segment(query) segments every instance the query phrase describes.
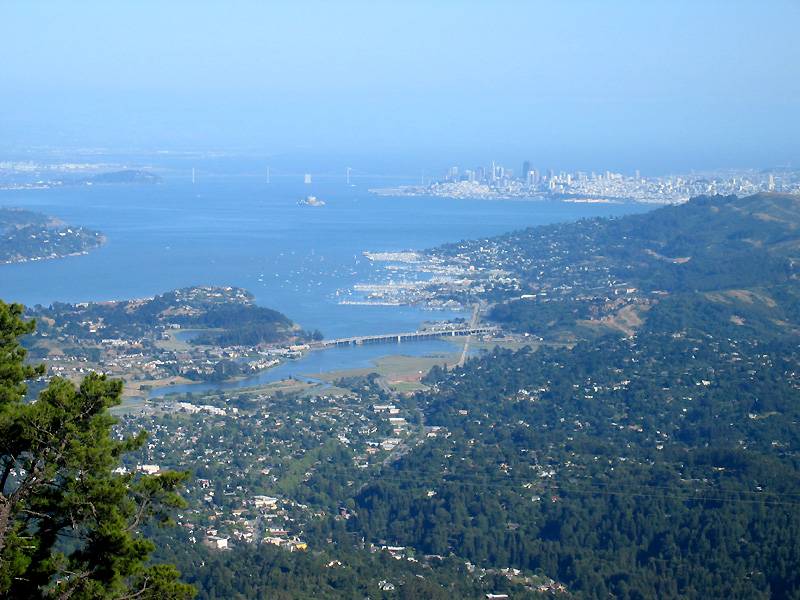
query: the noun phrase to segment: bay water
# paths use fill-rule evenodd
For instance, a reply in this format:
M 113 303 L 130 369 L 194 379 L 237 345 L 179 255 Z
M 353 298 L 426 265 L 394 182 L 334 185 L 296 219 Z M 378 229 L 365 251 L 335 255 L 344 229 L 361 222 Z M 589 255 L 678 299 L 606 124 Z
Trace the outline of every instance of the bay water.
M 108 241 L 101 247 L 79 256 L 0 265 L 0 298 L 7 302 L 48 305 L 56 301 L 74 303 L 151 297 L 178 288 L 196 285 L 235 286 L 251 291 L 260 305 L 280 311 L 306 329 L 319 329 L 328 339 L 354 336 L 414 331 L 426 320 L 441 320 L 466 314 L 423 310 L 419 307 L 346 305 L 341 303 L 357 283 L 382 280 L 390 276 L 363 256 L 364 251 L 383 252 L 424 249 L 448 242 L 485 237 L 531 226 L 597 216 L 615 216 L 648 210 L 641 205 L 504 200 L 477 200 L 419 196 L 383 196 L 370 193 L 368 189 L 418 183 L 413 180 L 373 178 L 315 177 L 307 184 L 302 176 L 273 177 L 206 173 L 194 180 L 184 172 L 179 176 L 165 176 L 163 185 L 57 187 L 48 189 L 0 190 L 0 206 L 25 208 L 51 215 L 73 225 L 103 231 Z M 335 348 L 313 353 L 274 372 L 272 381 L 297 373 L 365 366 L 367 359 L 398 352 L 398 345 L 370 345 L 347 351 Z M 401 352 L 411 354 L 455 350 L 447 341 L 403 344 Z M 325 206 L 302 206 L 297 202 L 309 194 L 323 201 Z

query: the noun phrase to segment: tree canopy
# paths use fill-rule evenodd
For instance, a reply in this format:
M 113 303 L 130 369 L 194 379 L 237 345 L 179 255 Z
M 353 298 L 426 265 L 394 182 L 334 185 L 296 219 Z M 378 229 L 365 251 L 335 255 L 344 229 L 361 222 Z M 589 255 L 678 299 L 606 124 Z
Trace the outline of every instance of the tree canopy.
M 169 565 L 149 564 L 149 555 L 155 546 L 136 532 L 147 520 L 170 525 L 169 511 L 185 504 L 177 492 L 190 474 L 169 471 L 155 477 L 117 471 L 120 456 L 143 445 L 146 432 L 120 440 L 111 439 L 111 429 L 116 421 L 107 410 L 120 403 L 122 383 L 93 372 L 78 386 L 63 378 L 53 378 L 36 400 L 27 399 L 27 381 L 44 375 L 45 365 L 31 366 L 25 362 L 26 353 L 18 339 L 35 329 L 36 322 L 22 320 L 23 306 L 0 301 L 0 598 L 110 599 L 115 598 L 169 599 L 192 598 L 195 589 L 177 580 L 179 573 Z

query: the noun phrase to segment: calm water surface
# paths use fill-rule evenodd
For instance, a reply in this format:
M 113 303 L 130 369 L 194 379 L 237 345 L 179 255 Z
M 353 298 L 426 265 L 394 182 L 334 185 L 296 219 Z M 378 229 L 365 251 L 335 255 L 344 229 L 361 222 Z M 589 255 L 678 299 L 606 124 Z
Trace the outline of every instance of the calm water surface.
M 363 257 L 363 251 L 395 251 L 426 248 L 452 241 L 490 236 L 525 227 L 595 216 L 615 216 L 648 210 L 642 206 L 546 202 L 465 200 L 430 197 L 392 197 L 370 194 L 367 189 L 415 182 L 357 179 L 350 186 L 341 178 L 319 179 L 307 185 L 298 177 L 272 178 L 246 176 L 202 177 L 193 183 L 187 177 L 166 179 L 162 186 L 112 186 L 0 191 L 0 205 L 22 207 L 52 215 L 72 225 L 101 230 L 109 241 L 102 247 L 80 256 L 0 266 L 0 298 L 8 302 L 48 305 L 55 301 L 72 303 L 148 297 L 191 285 L 241 286 L 255 294 L 258 304 L 279 310 L 306 329 L 320 329 L 327 338 L 413 331 L 424 321 L 465 315 L 403 307 L 339 305 L 343 290 L 378 277 L 375 266 Z M 334 368 L 349 368 L 375 357 L 396 352 L 397 346 L 374 345 L 350 354 L 325 350 L 286 367 L 294 373 L 333 370 L 321 364 L 329 360 Z M 326 202 L 324 207 L 299 206 L 297 201 L 310 194 Z M 421 354 L 431 350 L 418 344 L 405 344 L 402 352 Z

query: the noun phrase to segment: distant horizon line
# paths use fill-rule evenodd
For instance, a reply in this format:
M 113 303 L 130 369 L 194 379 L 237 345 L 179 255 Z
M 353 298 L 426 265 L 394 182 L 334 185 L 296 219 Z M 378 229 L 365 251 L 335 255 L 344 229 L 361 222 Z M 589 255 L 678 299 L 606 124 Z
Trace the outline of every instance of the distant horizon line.
M 203 161 L 213 159 L 247 159 L 254 160 L 274 158 L 278 163 L 280 157 L 285 157 L 285 153 L 254 152 L 242 149 L 217 150 L 185 149 L 162 149 L 58 146 L 46 145 L 37 145 L 24 148 L 8 148 L 0 151 L 0 169 L 9 169 L 6 165 L 32 163 L 44 167 L 70 164 L 69 155 L 85 158 L 106 156 L 138 158 L 173 158 L 185 161 L 193 160 Z M 486 165 L 481 164 L 475 169 L 465 169 L 454 163 L 467 161 L 450 161 L 450 167 L 421 167 L 415 172 L 398 173 L 384 172 L 377 173 L 364 171 L 346 164 L 336 169 L 323 172 L 315 172 L 311 169 L 298 170 L 294 165 L 289 172 L 268 163 L 263 165 L 263 170 L 236 173 L 211 170 L 194 165 L 178 168 L 154 164 L 127 165 L 123 164 L 85 164 L 86 169 L 154 170 L 181 171 L 186 170 L 190 177 L 193 167 L 199 175 L 219 177 L 241 176 L 288 177 L 345 178 L 425 179 L 429 182 L 446 180 L 448 171 L 457 167 L 457 172 L 462 173 L 483 168 L 489 171 L 492 165 L 503 167 L 507 161 L 487 161 Z M 771 172 L 782 171 L 789 172 L 797 170 L 790 161 L 770 166 L 721 166 L 710 168 L 664 169 L 653 169 L 651 165 L 642 169 L 613 167 L 603 168 L 542 168 L 536 167 L 533 160 L 515 160 L 522 168 L 512 167 L 504 169 L 522 173 L 526 163 L 540 173 L 609 173 L 632 176 L 644 170 L 647 177 L 661 177 L 749 171 Z M 296 163 L 298 158 L 292 158 L 289 162 Z

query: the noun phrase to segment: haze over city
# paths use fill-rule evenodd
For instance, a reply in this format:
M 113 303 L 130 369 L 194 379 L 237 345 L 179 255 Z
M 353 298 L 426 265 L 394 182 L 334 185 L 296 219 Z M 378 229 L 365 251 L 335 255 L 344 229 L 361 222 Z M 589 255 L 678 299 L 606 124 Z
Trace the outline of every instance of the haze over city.
M 796 34 L 800 5 L 790 0 L 763 2 L 461 2 L 345 3 L 155 2 L 123 3 L 75 2 L 7 3 L 0 29 L 0 51 L 5 58 L 0 80 L 0 150 L 20 151 L 38 147 L 227 151 L 262 155 L 278 167 L 324 170 L 352 166 L 371 172 L 414 172 L 421 168 L 441 171 L 454 165 L 533 162 L 537 168 L 655 174 L 730 167 L 761 168 L 798 164 L 800 43 Z

